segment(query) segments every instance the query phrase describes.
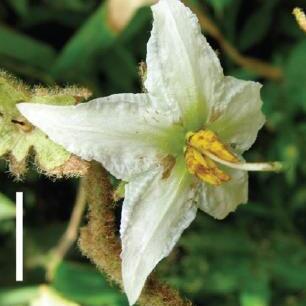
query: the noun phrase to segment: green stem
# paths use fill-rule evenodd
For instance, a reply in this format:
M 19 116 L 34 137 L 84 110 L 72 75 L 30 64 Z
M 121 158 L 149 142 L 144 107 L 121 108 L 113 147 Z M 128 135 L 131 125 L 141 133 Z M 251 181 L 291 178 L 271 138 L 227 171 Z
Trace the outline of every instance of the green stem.
M 57 267 L 62 261 L 69 250 L 77 239 L 80 225 L 85 209 L 86 204 L 85 181 L 82 177 L 79 184 L 78 192 L 75 203 L 68 226 L 64 234 L 58 244 L 51 252 L 51 257 L 48 262 L 47 269 L 47 274 L 46 278 L 50 281 L 52 280 Z

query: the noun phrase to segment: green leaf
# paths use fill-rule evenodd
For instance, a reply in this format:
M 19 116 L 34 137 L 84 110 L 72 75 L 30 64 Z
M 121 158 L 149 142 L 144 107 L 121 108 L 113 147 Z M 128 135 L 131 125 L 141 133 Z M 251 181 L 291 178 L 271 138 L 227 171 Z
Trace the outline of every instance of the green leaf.
M 271 294 L 268 279 L 268 275 L 263 271 L 258 271 L 258 268 L 255 273 L 250 272 L 244 279 L 244 281 L 242 285 L 242 289 L 240 293 L 240 306 L 270 306 L 270 296 Z
M 79 0 L 46 0 L 47 5 L 60 9 L 65 10 L 77 11 L 81 11 L 85 9 L 90 5 L 91 5 L 89 1 Z
M 290 253 L 291 252 L 286 252 L 286 254 L 283 254 L 277 258 L 275 258 L 271 264 L 270 268 L 272 269 L 274 278 L 275 278 L 275 282 L 282 286 L 283 288 L 287 288 L 297 290 L 301 290 L 305 289 L 306 279 L 306 269 L 305 262 L 306 258 L 305 253 L 302 258 L 298 259 L 294 258 Z M 297 249 L 290 249 L 296 252 Z
M 288 98 L 291 102 L 301 106 L 306 110 L 306 88 L 305 84 L 306 76 L 306 70 L 303 68 L 306 67 L 306 39 L 305 39 L 295 46 L 289 55 L 288 64 L 287 62 L 285 73 L 286 71 L 286 84 L 287 94 Z
M 0 221 L 13 218 L 15 217 L 15 206 L 13 202 L 3 194 L 1 192 L 0 194 Z
M 199 223 L 201 222 L 195 223 L 201 230 L 210 234 L 203 237 L 198 235 L 187 235 L 183 236 L 180 242 L 183 246 L 187 248 L 192 247 L 193 252 L 197 250 L 199 254 L 203 252 L 208 253 L 218 253 L 222 254 L 231 252 L 245 254 L 251 254 L 253 251 L 253 247 L 251 243 L 246 235 L 240 232 L 240 233 L 235 232 L 235 229 L 229 227 L 218 225 L 210 220 L 205 220 L 205 222 Z M 228 239 L 229 236 L 232 239 Z
M 241 32 L 239 42 L 239 49 L 243 51 L 253 46 L 257 43 L 261 41 L 267 33 L 268 29 L 272 22 L 273 14 L 273 10 L 278 1 L 279 0 L 272 0 L 268 1 L 264 1 L 262 6 L 255 11 L 254 14 L 249 17 Z
M 224 31 L 225 34 L 229 41 L 235 42 L 236 40 L 237 26 L 237 19 L 239 14 L 239 10 L 241 5 L 241 2 L 243 2 L 243 0 L 236 0 L 232 2 L 230 6 L 226 6 L 222 15 L 221 16 L 222 23 Z M 226 18 L 223 17 L 226 16 Z
M 279 231 L 274 234 L 273 238 L 273 242 L 274 258 L 267 265 L 267 267 L 271 273 L 273 278 L 273 282 L 283 288 L 287 288 L 297 290 L 304 290 L 306 282 L 306 251 L 304 241 L 299 240 L 297 236 L 290 235 L 284 235 Z
M 55 59 L 56 55 L 55 51 L 51 47 L 46 44 L 33 39 L 20 33 L 16 32 L 9 28 L 1 25 L 0 28 L 0 41 L 2 42 L 0 45 L 0 55 L 17 60 L 32 66 L 40 68 L 44 70 L 49 69 L 52 65 Z
M 13 288 L 5 288 L 0 289 L 0 305 L 3 306 L 17 306 L 28 305 L 29 302 L 38 295 L 38 289 L 40 289 L 36 286 L 32 286 L 34 287 Z
M 9 0 L 9 2 L 16 12 L 17 14 L 22 15 L 26 15 L 28 11 L 29 5 L 28 0 Z
M 61 91 L 57 90 L 53 91 L 42 89 L 31 90 L 4 73 L 0 74 L 0 98 L 1 102 L 0 107 L 0 157 L 9 157 L 11 169 L 18 177 L 25 172 L 27 158 L 31 151 L 35 152 L 35 161 L 39 169 L 48 173 L 60 176 L 64 174 L 62 167 L 72 159 L 72 155 L 61 147 L 50 140 L 39 130 L 26 121 L 17 110 L 16 104 L 20 102 L 28 102 L 59 105 L 74 105 L 82 96 L 83 92 L 73 88 Z M 82 166 L 81 161 L 74 166 Z
M 224 9 L 229 6 L 233 3 L 233 0 L 207 0 L 207 1 L 214 9 L 217 13 L 219 13 L 223 12 Z
M 108 79 L 112 82 L 113 87 L 116 88 L 117 86 L 117 92 L 128 92 L 133 85 L 138 79 L 137 67 L 137 63 L 129 51 L 120 45 L 116 45 L 116 47 L 110 52 L 111 54 L 107 53 L 105 56 L 109 59 L 102 63 L 103 67 Z
M 115 289 L 110 287 L 100 273 L 95 268 L 85 265 L 63 262 L 58 268 L 55 274 L 52 286 L 65 297 L 71 300 L 79 303 L 83 305 L 112 306 L 120 306 L 126 305 L 126 298 Z
M 107 24 L 107 7 L 106 3 L 103 3 L 76 34 L 72 38 L 67 44 L 59 56 L 52 71 L 53 76 L 73 80 L 76 76 L 89 73 L 96 63 L 94 61 L 95 57 L 107 49 L 113 43 L 116 36 Z
M 186 290 L 191 294 L 201 293 L 202 292 L 214 294 L 229 294 L 238 291 L 246 275 L 250 274 L 250 270 L 252 259 L 252 255 L 255 251 L 249 238 L 243 233 L 236 230 L 231 226 L 226 225 L 225 223 L 215 222 L 200 214 L 192 226 L 194 233 L 192 229 L 181 238 L 179 244 L 187 255 L 180 259 L 181 270 L 175 274 L 180 275 L 171 283 L 182 289 Z M 174 265 L 166 264 L 163 269 L 170 270 L 175 269 L 176 263 Z M 170 271 L 170 276 L 174 271 Z

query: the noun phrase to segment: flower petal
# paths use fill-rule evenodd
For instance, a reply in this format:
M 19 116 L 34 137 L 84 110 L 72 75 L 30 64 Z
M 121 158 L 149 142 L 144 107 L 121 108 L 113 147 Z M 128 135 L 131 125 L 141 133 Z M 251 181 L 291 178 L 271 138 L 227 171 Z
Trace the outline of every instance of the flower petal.
M 202 127 L 206 120 L 210 107 L 214 102 L 217 97 L 217 89 L 222 86 L 223 72 L 218 58 L 204 37 L 201 33 L 201 29 L 196 16 L 178 0 L 160 0 L 156 5 L 152 6 L 154 21 L 150 41 L 149 39 L 147 50 L 147 64 L 148 70 L 145 85 L 154 102 L 158 108 L 175 112 L 178 118 L 182 120 L 186 127 L 190 130 L 196 130 Z
M 220 100 L 220 104 L 216 104 L 211 119 L 212 123 L 207 127 L 218 133 L 221 139 L 226 142 L 235 146 L 240 153 L 250 148 L 255 141 L 259 130 L 261 129 L 265 122 L 265 118 L 261 110 L 262 102 L 260 95 L 261 84 L 256 82 L 239 80 L 233 77 L 225 77 L 223 98 Z
M 195 191 L 192 187 L 192 179 L 186 172 L 183 161 L 178 161 L 169 178 L 163 178 L 163 169 L 157 168 L 141 175 L 127 185 L 126 188 L 125 200 L 123 205 L 121 226 L 122 252 L 122 272 L 125 291 L 131 305 L 135 303 L 139 296 L 144 285 L 146 279 L 160 260 L 167 256 L 174 246 L 184 229 L 188 227 L 195 217 L 196 213 L 196 207 L 193 201 Z
M 248 200 L 248 176 L 247 172 L 243 171 L 226 168 L 226 172 L 231 176 L 231 180 L 217 187 L 206 184 L 201 184 L 201 189 L 199 203 L 199 208 L 203 210 L 203 211 L 217 219 L 223 219 L 231 212 L 235 211 L 239 204 L 245 204 Z
M 23 103 L 18 105 L 19 110 L 29 121 L 42 130 L 55 142 L 63 146 L 69 151 L 87 160 L 93 159 L 102 163 L 105 168 L 118 178 L 126 180 L 148 169 L 165 155 L 166 141 L 162 138 L 166 136 L 166 128 L 171 125 L 171 120 L 151 110 L 148 96 L 144 94 L 120 94 L 98 99 L 75 106 L 54 106 L 39 104 Z M 165 148 L 162 147 L 165 142 Z

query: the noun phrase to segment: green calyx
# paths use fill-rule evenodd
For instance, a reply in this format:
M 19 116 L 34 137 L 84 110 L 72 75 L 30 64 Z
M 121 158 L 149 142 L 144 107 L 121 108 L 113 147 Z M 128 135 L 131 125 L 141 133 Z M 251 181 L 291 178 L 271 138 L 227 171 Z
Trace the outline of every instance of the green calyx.
M 31 89 L 4 72 L 0 72 L 0 158 L 4 158 L 9 161 L 10 171 L 18 177 L 25 173 L 27 164 L 27 159 L 32 152 L 35 156 L 35 163 L 40 170 L 45 173 L 53 176 L 76 175 L 80 175 L 84 172 L 86 167 L 84 163 L 60 146 L 49 140 L 47 136 L 38 129 L 31 125 L 17 110 L 16 105 L 21 102 L 26 102 L 59 105 L 71 105 L 76 104 L 80 101 L 89 97 L 89 93 L 86 89 L 71 88 L 59 89 L 61 88 L 49 89 L 39 87 Z

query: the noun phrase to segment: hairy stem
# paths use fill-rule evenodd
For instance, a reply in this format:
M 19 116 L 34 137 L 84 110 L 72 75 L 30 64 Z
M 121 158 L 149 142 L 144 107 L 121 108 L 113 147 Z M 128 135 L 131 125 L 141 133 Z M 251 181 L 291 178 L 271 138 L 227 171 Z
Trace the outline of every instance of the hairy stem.
M 47 268 L 47 279 L 52 280 L 55 271 L 57 267 L 61 262 L 69 250 L 75 242 L 77 240 L 80 224 L 85 210 L 86 204 L 85 179 L 81 178 L 79 184 L 78 191 L 74 207 L 71 216 L 68 226 L 64 234 L 60 240 L 58 244 L 51 252 L 51 258 L 49 261 Z
M 84 255 L 88 257 L 97 266 L 100 271 L 107 274 L 108 278 L 116 283 L 122 288 L 121 269 L 121 258 L 120 260 L 121 246 L 120 241 L 118 237 L 112 197 L 112 187 L 109 181 L 107 173 L 98 163 L 92 163 L 89 170 L 85 187 L 87 191 L 87 198 L 89 205 L 89 224 L 81 230 L 81 236 L 79 242 L 80 247 Z M 191 302 L 183 300 L 177 292 L 168 286 L 159 282 L 155 277 L 151 277 L 147 282 L 146 286 L 139 300 L 139 305 L 148 306 L 190 306 Z

